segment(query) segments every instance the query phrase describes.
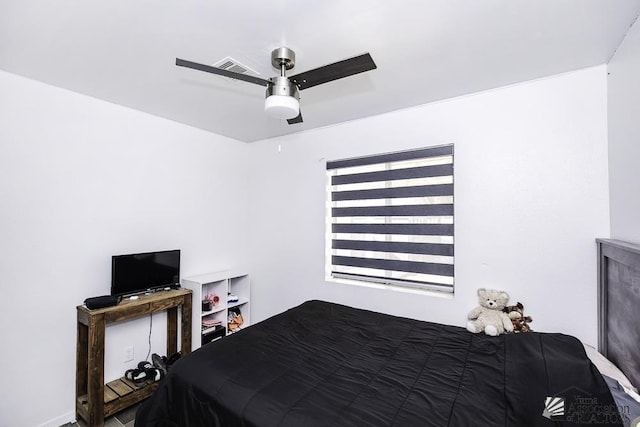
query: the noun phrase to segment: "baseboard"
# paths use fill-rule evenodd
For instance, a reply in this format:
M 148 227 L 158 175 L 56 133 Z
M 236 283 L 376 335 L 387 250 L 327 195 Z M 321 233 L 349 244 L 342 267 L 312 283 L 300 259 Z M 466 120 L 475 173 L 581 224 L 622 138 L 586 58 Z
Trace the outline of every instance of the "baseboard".
M 36 427 L 59 427 L 65 424 L 77 421 L 75 420 L 75 412 L 72 411 L 65 414 L 45 422 Z

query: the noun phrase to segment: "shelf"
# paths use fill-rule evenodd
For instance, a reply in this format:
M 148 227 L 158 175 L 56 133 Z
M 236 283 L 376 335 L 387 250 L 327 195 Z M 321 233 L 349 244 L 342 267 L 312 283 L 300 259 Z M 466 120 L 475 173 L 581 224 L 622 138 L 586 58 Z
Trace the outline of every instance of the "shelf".
M 234 279 L 246 276 L 249 274 L 241 270 L 224 270 L 221 271 L 194 276 L 186 278 L 186 280 L 203 284 L 212 283 L 230 279 Z
M 104 385 L 105 326 L 111 323 L 120 322 L 158 312 L 167 312 L 166 344 L 167 354 L 175 354 L 179 344 L 182 355 L 190 354 L 192 346 L 191 338 L 192 328 L 192 291 L 188 289 L 179 289 L 159 292 L 142 296 L 137 300 L 124 300 L 115 306 L 100 309 L 90 310 L 85 306 L 77 306 L 76 396 L 76 417 L 84 419 L 89 426 L 104 426 L 104 418 L 114 414 L 150 396 L 158 386 L 157 381 L 144 386 L 138 385 L 123 377 Z M 178 314 L 182 322 L 178 328 Z M 179 331 L 181 336 L 180 342 L 177 340 Z
M 204 335 L 206 334 L 215 332 L 225 328 L 224 325 L 220 325 L 217 327 L 211 327 L 204 329 L 202 329 L 202 334 Z
M 231 335 L 238 332 L 243 329 L 245 328 L 242 326 L 234 330 L 227 330 L 227 336 L 230 335 Z
M 123 377 L 105 385 L 104 394 L 104 417 L 106 418 L 119 412 L 135 403 L 148 397 L 158 388 L 159 382 L 155 382 L 143 383 L 138 385 Z M 79 410 L 84 419 L 88 419 L 89 412 L 88 397 L 87 394 L 77 397 L 77 402 Z
M 228 304 L 228 308 L 231 308 L 243 305 L 249 302 L 248 298 L 242 298 L 242 297 L 236 302 L 229 302 Z
M 251 289 L 250 276 L 245 270 L 226 270 L 188 277 L 182 279 L 182 286 L 193 291 L 193 297 L 195 302 L 193 306 L 194 316 L 196 319 L 211 316 L 216 319 L 221 320 L 223 325 L 227 326 L 229 315 L 229 311 L 237 307 L 241 307 L 245 328 L 251 324 L 251 297 L 250 293 Z M 200 301 L 205 298 L 208 294 L 217 294 L 220 298 L 219 306 L 211 310 L 202 312 Z M 193 326 L 193 336 L 201 335 L 202 336 L 208 332 L 212 333 L 210 328 L 204 331 L 201 330 L 201 325 L 194 322 Z M 238 297 L 238 302 L 229 302 L 226 300 L 228 293 Z M 194 351 L 201 346 L 202 341 L 194 339 L 192 342 Z
M 201 313 L 201 317 L 204 317 L 213 314 L 221 312 L 226 310 L 226 306 L 225 308 L 222 304 L 209 311 L 203 312 Z

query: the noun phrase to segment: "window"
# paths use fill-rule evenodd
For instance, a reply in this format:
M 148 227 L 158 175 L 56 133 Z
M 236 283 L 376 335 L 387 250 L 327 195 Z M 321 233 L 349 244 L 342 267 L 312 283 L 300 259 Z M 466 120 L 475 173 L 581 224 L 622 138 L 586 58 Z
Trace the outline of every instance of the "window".
M 328 187 L 327 196 L 327 275 L 333 278 L 377 283 L 386 285 L 453 292 L 454 272 L 453 144 L 437 147 L 327 162 Z

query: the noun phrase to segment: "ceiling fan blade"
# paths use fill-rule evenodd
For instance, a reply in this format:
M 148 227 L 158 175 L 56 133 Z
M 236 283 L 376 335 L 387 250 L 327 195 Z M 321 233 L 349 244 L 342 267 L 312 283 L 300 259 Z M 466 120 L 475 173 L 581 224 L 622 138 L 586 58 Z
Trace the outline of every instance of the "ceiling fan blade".
M 247 75 L 229 71 L 219 68 L 176 58 L 176 65 L 223 76 L 263 86 L 270 86 L 270 81 L 254 76 Z
M 301 110 L 299 110 L 299 114 L 295 118 L 289 119 L 287 119 L 287 121 L 289 125 L 293 124 L 302 123 L 303 121 L 302 117 Z
M 290 81 L 297 85 L 300 91 L 301 90 L 332 81 L 347 77 L 378 68 L 369 53 L 365 54 L 327 65 L 298 74 L 293 76 L 289 76 Z

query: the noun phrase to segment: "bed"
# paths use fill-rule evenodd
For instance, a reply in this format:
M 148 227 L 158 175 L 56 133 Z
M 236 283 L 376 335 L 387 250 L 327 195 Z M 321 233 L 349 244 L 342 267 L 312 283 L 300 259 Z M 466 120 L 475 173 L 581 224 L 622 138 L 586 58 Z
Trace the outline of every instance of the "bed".
M 136 426 L 532 426 L 582 425 L 618 426 L 630 424 L 633 414 L 624 408 L 625 389 L 616 397 L 612 392 L 621 383 L 602 374 L 587 356 L 582 343 L 573 337 L 556 333 L 507 334 L 496 337 L 470 333 L 463 328 L 402 318 L 321 301 L 308 301 L 302 304 L 221 340 L 208 344 L 177 362 L 154 394 L 139 410 L 136 416 Z M 632 287 L 623 297 L 639 301 L 640 255 L 628 256 L 636 247 L 624 247 L 622 262 L 607 249 L 620 242 L 599 240 L 600 311 L 600 351 L 624 362 L 618 366 L 634 381 L 638 353 L 634 353 L 639 333 L 633 328 L 611 330 L 602 324 L 617 325 L 619 312 L 614 291 L 625 283 Z M 625 274 L 620 276 L 623 263 Z

